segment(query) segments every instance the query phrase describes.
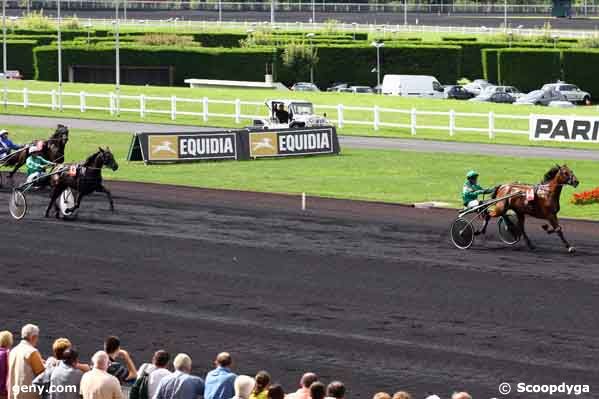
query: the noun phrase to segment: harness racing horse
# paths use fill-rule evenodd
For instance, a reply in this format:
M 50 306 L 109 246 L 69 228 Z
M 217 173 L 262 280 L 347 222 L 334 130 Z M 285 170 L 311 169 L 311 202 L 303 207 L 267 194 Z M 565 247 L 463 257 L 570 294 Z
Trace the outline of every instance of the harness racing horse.
M 66 126 L 59 124 L 55 131 L 49 139 L 41 141 L 42 150 L 40 155 L 47 160 L 51 162 L 56 162 L 64 160 L 64 151 L 69 138 L 69 131 Z M 15 166 L 9 174 L 9 178 L 12 179 L 15 173 L 25 164 L 27 159 L 29 156 L 29 150 L 24 149 L 11 154 L 7 155 L 6 160 L 3 164 L 3 166 Z
M 549 234 L 557 233 L 569 252 L 573 253 L 575 249 L 565 238 L 557 216 L 560 209 L 560 197 L 564 186 L 569 185 L 577 188 L 579 182 L 573 171 L 566 165 L 561 166 L 557 164 L 544 175 L 543 182 L 537 185 L 531 185 L 516 183 L 504 184 L 495 188 L 491 198 L 507 196 L 519 193 L 524 193 L 499 202 L 495 206 L 490 208 L 485 218 L 485 223 L 479 234 L 484 234 L 491 217 L 499 217 L 505 215 L 508 210 L 514 211 L 517 216 L 519 230 L 530 249 L 535 249 L 525 231 L 525 215 L 546 220 L 550 223 L 542 226 L 545 231 Z
M 45 217 L 49 217 L 50 210 L 54 204 L 56 212 L 56 217 L 59 218 L 59 208 L 56 202 L 63 191 L 68 188 L 76 191 L 74 207 L 66 210 L 70 214 L 79 208 L 82 198 L 94 192 L 102 192 L 106 194 L 110 204 L 110 210 L 114 212 L 114 204 L 111 193 L 102 183 L 102 168 L 107 167 L 115 171 L 118 169 L 118 164 L 108 146 L 106 149 L 99 148 L 97 152 L 91 155 L 81 164 L 69 164 L 57 165 L 53 171 L 50 182 L 52 189 L 50 202 L 46 210 Z

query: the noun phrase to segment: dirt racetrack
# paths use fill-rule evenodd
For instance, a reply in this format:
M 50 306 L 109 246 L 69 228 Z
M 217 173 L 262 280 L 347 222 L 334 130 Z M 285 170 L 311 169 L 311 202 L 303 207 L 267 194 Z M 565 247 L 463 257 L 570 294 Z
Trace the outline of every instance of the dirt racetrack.
M 8 328 L 16 333 L 24 322 L 37 322 L 42 329 L 41 350 L 47 357 L 52 339 L 65 335 L 75 342 L 85 359 L 102 346 L 103 337 L 117 333 L 138 363 L 149 360 L 152 351 L 162 346 L 172 352 L 187 352 L 192 356 L 196 373 L 203 374 L 218 351 L 232 350 L 239 372 L 252 374 L 261 369 L 269 370 L 288 390 L 294 389 L 302 371 L 315 370 L 327 381 L 334 377 L 349 384 L 349 398 L 369 398 L 375 391 L 405 389 L 419 397 L 436 392 L 444 399 L 455 389 L 468 389 L 477 398 L 501 397 L 496 390 L 500 382 L 591 384 L 591 396 L 598 389 L 599 329 L 599 225 L 587 222 L 564 221 L 565 232 L 578 249 L 576 256 L 567 255 L 555 236 L 547 237 L 535 222 L 527 226 L 539 249 L 532 253 L 522 246 L 507 248 L 492 234 L 466 253 L 452 248 L 447 232 L 455 211 L 417 209 L 394 205 L 308 198 L 308 212 L 301 213 L 299 197 L 207 190 L 109 181 L 118 211 L 112 215 L 102 195 L 85 200 L 77 221 L 67 222 L 42 218 L 46 197 L 42 192 L 29 195 L 33 207 L 24 221 L 13 221 L 6 210 L 0 216 L 0 277 L 1 329 Z M 536 399 L 547 395 L 525 394 L 510 397 Z M 7 190 L 0 193 L 0 204 L 7 204 Z

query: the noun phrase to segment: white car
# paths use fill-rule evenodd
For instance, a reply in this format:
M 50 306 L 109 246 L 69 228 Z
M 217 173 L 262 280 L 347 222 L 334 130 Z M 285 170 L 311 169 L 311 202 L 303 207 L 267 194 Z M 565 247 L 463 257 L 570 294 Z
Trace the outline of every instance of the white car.
M 483 90 L 490 86 L 492 86 L 489 82 L 483 79 L 476 79 L 476 80 L 463 86 L 464 89 L 469 92 L 477 96 L 481 94 Z
M 371 87 L 367 86 L 349 86 L 351 87 L 343 88 L 339 89 L 338 92 L 343 93 L 365 94 L 374 94 L 374 90 Z
M 283 100 L 267 100 L 265 103 L 269 111 L 269 117 L 262 119 L 255 119 L 253 122 L 253 128 L 272 129 L 276 129 L 297 128 L 308 127 L 331 126 L 325 115 L 323 116 L 318 116 L 314 114 L 314 107 L 311 102 L 302 100 L 292 100 L 287 99 Z M 279 118 L 286 115 L 286 120 Z M 286 112 L 280 113 L 281 108 Z
M 551 84 L 545 84 L 542 88 L 542 90 L 554 89 L 561 93 L 567 100 L 573 103 L 577 103 L 581 104 L 590 105 L 591 103 L 591 97 L 590 93 L 583 91 L 575 85 L 562 82 Z
M 494 94 L 499 93 L 506 93 L 515 99 L 517 99 L 524 96 L 524 94 L 514 86 L 494 86 L 492 85 L 485 88 L 482 93 L 475 97 L 469 100 L 472 101 L 489 101 Z

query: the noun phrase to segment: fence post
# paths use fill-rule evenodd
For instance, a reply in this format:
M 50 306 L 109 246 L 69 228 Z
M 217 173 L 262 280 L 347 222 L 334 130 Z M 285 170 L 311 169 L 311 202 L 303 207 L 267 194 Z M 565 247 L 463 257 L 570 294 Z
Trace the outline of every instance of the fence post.
M 202 112 L 203 110 L 203 121 L 206 122 L 208 121 L 208 98 L 206 97 L 205 96 L 202 100 L 203 107 Z
M 453 137 L 455 133 L 455 112 L 454 110 L 450 110 L 449 113 L 449 135 Z
M 241 121 L 240 122 L 241 106 L 241 101 L 240 99 L 236 99 L 235 102 L 235 123 L 239 124 Z
M 493 139 L 495 136 L 495 131 L 494 133 L 495 127 L 495 123 L 494 112 L 492 111 L 490 111 L 488 117 L 488 134 L 490 139 Z
M 379 108 L 378 105 L 375 105 L 373 109 L 373 124 L 374 130 L 379 130 L 380 116 Z
M 343 104 L 338 104 L 337 109 L 338 128 L 343 128 L 344 118 L 344 113 L 343 115 L 344 109 L 344 108 Z
M 84 91 L 80 91 L 80 112 L 84 113 L 86 110 L 86 95 Z
M 176 97 L 177 96 L 171 96 L 171 120 L 176 120 L 177 99 Z
M 57 102 L 56 94 L 56 90 L 54 89 L 52 89 L 51 92 L 51 108 L 54 112 L 56 110 Z
M 23 90 L 23 108 L 27 108 L 28 107 L 29 99 L 28 90 L 29 89 L 25 88 Z
M 115 94 L 112 92 L 110 92 L 109 95 L 109 108 L 110 114 L 112 117 L 115 113 Z
M 410 122 L 411 128 L 411 135 L 415 136 L 416 135 L 417 119 L 417 112 L 415 108 L 412 108 L 411 111 L 410 116 L 411 114 L 411 124 Z
M 140 118 L 145 118 L 146 114 L 146 96 L 143 94 L 142 93 L 139 97 L 139 112 Z

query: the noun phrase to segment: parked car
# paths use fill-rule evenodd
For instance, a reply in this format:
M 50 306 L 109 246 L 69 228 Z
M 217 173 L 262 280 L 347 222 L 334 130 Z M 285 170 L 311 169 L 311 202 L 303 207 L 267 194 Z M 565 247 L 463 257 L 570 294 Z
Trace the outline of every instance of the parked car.
M 360 94 L 372 94 L 375 92 L 374 91 L 371 87 L 367 86 L 350 86 L 349 89 L 351 93 Z
M 442 98 L 444 97 L 444 90 L 442 86 L 435 77 L 424 75 L 385 75 L 383 79 L 382 88 L 382 94 L 390 95 L 411 96 L 419 97 Z
M 315 85 L 315 84 L 307 82 L 299 82 L 294 84 L 291 88 L 291 90 L 295 91 L 310 92 L 317 92 L 321 90 Z
M 489 82 L 483 79 L 476 79 L 474 81 L 463 86 L 465 90 L 471 93 L 476 96 L 481 94 L 483 90 L 491 85 Z
M 488 102 L 499 103 L 505 103 L 510 104 L 515 103 L 516 99 L 512 94 L 505 92 L 496 92 L 492 94 L 488 100 Z
M 516 100 L 515 104 L 543 105 L 548 105 L 552 102 L 557 101 L 567 101 L 566 97 L 558 91 L 552 88 L 546 90 L 536 90 L 529 93 L 523 96 Z
M 253 128 L 268 129 L 297 128 L 306 127 L 329 126 L 330 124 L 325 116 L 319 116 L 314 114 L 314 107 L 311 102 L 302 100 L 280 99 L 276 100 L 267 100 L 265 103 L 268 110 L 268 117 L 261 119 L 254 119 L 253 124 Z M 277 111 L 282 105 L 288 114 L 288 119 L 282 122 L 277 116 Z
M 337 92 L 341 90 L 349 87 L 349 85 L 348 83 L 338 82 L 334 82 L 328 89 L 327 87 L 327 92 Z
M 523 96 L 524 94 L 519 90 L 513 86 L 489 86 L 485 88 L 481 94 L 471 99 L 470 101 L 497 102 L 507 102 L 512 103 L 518 98 Z M 508 96 L 495 96 L 496 94 L 500 94 L 502 93 L 508 94 Z M 511 97 L 512 101 L 508 101 Z
M 561 93 L 569 102 L 588 105 L 592 104 L 591 103 L 591 96 L 588 92 L 581 90 L 578 86 L 562 82 L 551 84 L 545 84 L 542 88 L 542 90 L 554 89 Z
M 473 94 L 465 90 L 462 86 L 456 85 L 450 85 L 444 87 L 444 95 L 446 99 L 468 100 L 474 96 Z

